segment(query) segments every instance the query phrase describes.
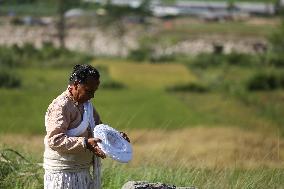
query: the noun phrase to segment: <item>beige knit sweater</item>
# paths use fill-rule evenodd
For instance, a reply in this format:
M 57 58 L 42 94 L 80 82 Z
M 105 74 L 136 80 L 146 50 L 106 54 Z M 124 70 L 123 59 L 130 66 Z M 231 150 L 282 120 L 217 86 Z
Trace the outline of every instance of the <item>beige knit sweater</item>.
M 83 118 L 83 104 L 78 104 L 72 100 L 68 91 L 65 91 L 55 99 L 53 101 L 49 106 L 46 113 L 45 118 L 46 135 L 44 141 L 45 145 L 44 158 L 44 169 L 51 171 L 62 171 L 60 170 L 77 171 L 89 168 L 91 164 L 92 160 L 92 153 L 84 148 L 84 137 L 91 137 L 91 132 L 89 129 L 79 136 L 75 137 L 70 137 L 66 135 L 66 131 L 70 129 L 75 128 L 80 125 Z M 100 123 L 99 117 L 96 111 L 94 110 L 95 123 Z

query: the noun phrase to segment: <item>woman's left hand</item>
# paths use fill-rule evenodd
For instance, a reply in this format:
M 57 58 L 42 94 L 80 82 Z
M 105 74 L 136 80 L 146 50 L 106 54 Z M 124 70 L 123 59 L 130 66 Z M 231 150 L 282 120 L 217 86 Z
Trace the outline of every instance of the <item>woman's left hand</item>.
M 122 132 L 120 132 L 121 136 L 127 141 L 130 143 L 130 140 L 126 133 Z

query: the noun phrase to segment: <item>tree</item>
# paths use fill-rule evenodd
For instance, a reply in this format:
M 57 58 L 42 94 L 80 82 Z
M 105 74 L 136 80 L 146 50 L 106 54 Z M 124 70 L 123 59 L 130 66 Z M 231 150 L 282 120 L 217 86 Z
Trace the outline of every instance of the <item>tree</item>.
M 124 42 L 123 38 L 127 30 L 125 23 L 125 18 L 129 17 L 131 16 L 136 17 L 143 22 L 147 16 L 151 15 L 150 9 L 149 8 L 150 0 L 144 0 L 140 6 L 136 8 L 134 8 L 127 6 L 118 6 L 114 5 L 109 1 L 102 7 L 105 11 L 105 14 L 99 16 L 97 20 L 98 24 L 98 28 L 99 27 L 104 30 L 111 29 L 110 31 L 113 31 L 116 36 L 120 39 L 120 46 L 124 46 Z M 122 54 L 122 52 L 119 53 Z
M 272 33 L 273 34 L 269 36 L 269 41 L 271 45 L 270 60 L 271 63 L 278 66 L 284 66 L 284 54 L 283 56 L 284 48 L 284 37 L 283 39 L 284 33 L 284 12 L 282 8 L 282 11 L 279 12 L 279 16 L 281 17 L 281 22 L 279 26 L 276 31 Z
M 58 17 L 57 28 L 58 34 L 57 34 L 59 42 L 59 44 L 61 48 L 65 48 L 65 44 L 66 30 L 66 25 L 65 12 L 69 9 L 76 6 L 80 5 L 80 0 L 58 0 Z

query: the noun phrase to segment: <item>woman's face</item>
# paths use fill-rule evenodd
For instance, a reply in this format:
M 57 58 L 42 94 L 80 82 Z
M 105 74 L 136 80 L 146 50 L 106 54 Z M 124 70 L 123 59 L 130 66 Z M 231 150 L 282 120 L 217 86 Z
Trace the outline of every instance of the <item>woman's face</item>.
M 100 82 L 99 78 L 98 80 L 92 77 L 88 77 L 90 78 L 87 78 L 86 83 L 83 84 L 75 83 L 72 88 L 72 95 L 75 101 L 76 101 L 79 103 L 83 103 L 89 100 L 94 97 L 94 94 L 97 89 L 98 89 Z

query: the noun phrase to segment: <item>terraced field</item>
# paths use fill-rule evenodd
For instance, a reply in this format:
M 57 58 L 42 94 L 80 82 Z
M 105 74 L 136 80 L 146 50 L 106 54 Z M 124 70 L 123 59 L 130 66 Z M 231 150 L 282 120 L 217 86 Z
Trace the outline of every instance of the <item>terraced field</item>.
M 168 92 L 164 89 L 170 86 L 206 80 L 209 84 L 218 79 L 221 73 L 228 73 L 222 78 L 229 82 L 233 81 L 243 75 L 247 78 L 252 72 L 248 70 L 235 69 L 223 71 L 213 70 L 203 70 L 205 75 L 200 76 L 198 72 L 188 69 L 184 64 L 160 64 L 138 63 L 124 61 L 102 60 L 98 59 L 92 63 L 98 67 L 102 74 L 102 84 L 111 80 L 123 84 L 124 88 L 100 88 L 93 101 L 101 115 L 103 122 L 128 133 L 131 139 L 134 150 L 134 157 L 130 164 L 123 165 L 116 163 L 109 159 L 103 161 L 103 188 L 119 188 L 128 180 L 140 180 L 159 181 L 186 186 L 194 185 L 200 188 L 258 188 L 272 186 L 272 188 L 282 188 L 284 178 L 283 165 L 284 155 L 284 141 L 282 136 L 281 119 L 283 91 L 279 90 L 275 91 L 250 94 L 249 98 L 242 99 L 237 96 L 217 90 L 203 93 L 189 92 Z M 0 130 L 0 149 L 11 148 L 22 153 L 37 163 L 42 161 L 45 110 L 52 99 L 65 90 L 70 69 L 35 68 L 17 69 L 18 74 L 23 77 L 23 86 L 18 89 L 1 89 L 0 110 L 1 119 Z M 28 188 L 42 188 L 42 181 L 33 180 Z M 15 188 L 19 188 L 25 182 L 22 177 L 17 177 Z M 6 177 L 1 183 L 8 188 L 13 187 L 8 182 L 10 177 Z M 41 178 L 43 173 L 41 168 L 35 167 L 37 175 Z M 28 171 L 24 163 L 18 172 Z

